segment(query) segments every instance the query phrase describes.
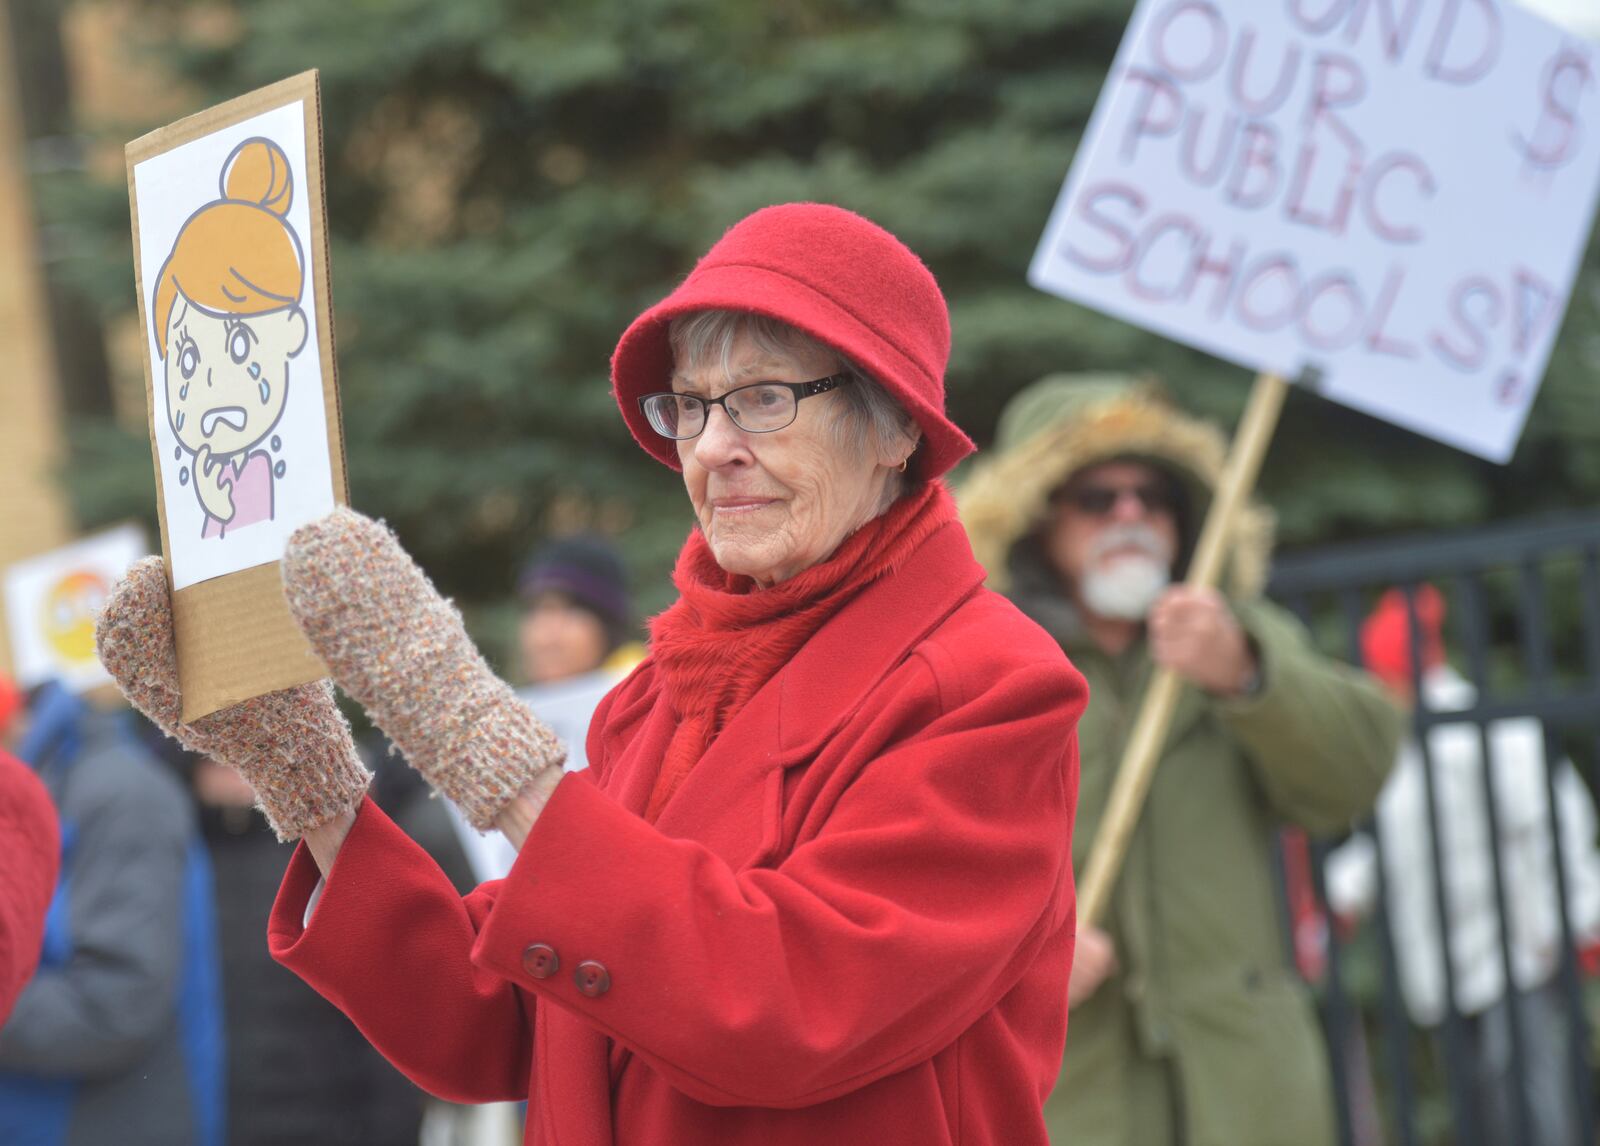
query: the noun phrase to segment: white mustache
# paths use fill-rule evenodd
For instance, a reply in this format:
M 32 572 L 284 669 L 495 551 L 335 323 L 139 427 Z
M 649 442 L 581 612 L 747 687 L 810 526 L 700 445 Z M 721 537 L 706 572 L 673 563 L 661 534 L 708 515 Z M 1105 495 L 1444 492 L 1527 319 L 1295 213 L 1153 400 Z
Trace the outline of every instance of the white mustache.
M 1109 526 L 1092 540 L 1087 554 L 1091 563 L 1098 563 L 1109 552 L 1119 549 L 1134 549 L 1156 561 L 1164 563 L 1170 562 L 1173 556 L 1168 547 L 1152 527 L 1138 523 L 1128 523 Z

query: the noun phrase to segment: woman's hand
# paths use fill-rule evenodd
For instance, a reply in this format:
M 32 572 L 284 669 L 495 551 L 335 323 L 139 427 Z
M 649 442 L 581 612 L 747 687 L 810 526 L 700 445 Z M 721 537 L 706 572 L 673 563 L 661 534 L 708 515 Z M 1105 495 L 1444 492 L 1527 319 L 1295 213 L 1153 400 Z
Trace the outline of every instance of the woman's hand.
M 232 484 L 220 481 L 225 471 L 225 461 L 214 458 L 209 446 L 203 444 L 196 453 L 193 466 L 195 486 L 203 507 L 210 516 L 224 523 L 231 521 L 235 511 L 232 499 Z
M 258 804 L 281 839 L 293 839 L 340 817 L 352 819 L 371 778 L 357 756 L 348 724 L 336 706 L 330 682 L 323 680 L 254 698 L 187 723 L 183 722 L 169 592 L 162 558 L 152 557 L 135 564 L 112 591 L 96 622 L 96 640 L 99 657 L 131 704 L 185 747 L 236 769 L 253 788 Z
M 1080 930 L 1076 938 L 1074 957 L 1069 980 L 1068 1002 L 1069 1010 L 1091 997 L 1107 979 L 1118 970 L 1114 943 L 1108 934 L 1098 929 L 1090 927 Z
M 491 829 L 502 810 L 544 773 L 558 780 L 566 752 L 557 739 L 489 668 L 467 634 L 458 611 L 440 595 L 386 527 L 348 509 L 341 509 L 294 532 L 280 567 L 291 613 L 340 686 L 353 696 L 434 788 L 453 801 L 480 832 Z
M 306 830 L 303 839 L 325 881 L 329 878 L 339 851 L 355 822 L 354 812 L 343 812 L 323 824 Z
M 560 769 L 551 769 L 537 775 L 495 816 L 494 825 L 519 851 L 564 774 Z

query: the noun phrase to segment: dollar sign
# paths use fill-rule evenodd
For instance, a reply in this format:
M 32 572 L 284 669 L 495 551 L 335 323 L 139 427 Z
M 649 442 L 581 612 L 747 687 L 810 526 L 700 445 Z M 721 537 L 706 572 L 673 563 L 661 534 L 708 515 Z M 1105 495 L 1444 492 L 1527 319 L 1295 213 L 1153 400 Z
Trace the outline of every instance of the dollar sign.
M 1545 69 L 1541 116 L 1529 136 L 1513 135 L 1514 143 L 1531 166 L 1541 169 L 1552 170 L 1568 164 L 1576 154 L 1583 134 L 1579 116 L 1578 105 L 1584 91 L 1595 78 L 1587 57 L 1569 48 L 1562 48 Z

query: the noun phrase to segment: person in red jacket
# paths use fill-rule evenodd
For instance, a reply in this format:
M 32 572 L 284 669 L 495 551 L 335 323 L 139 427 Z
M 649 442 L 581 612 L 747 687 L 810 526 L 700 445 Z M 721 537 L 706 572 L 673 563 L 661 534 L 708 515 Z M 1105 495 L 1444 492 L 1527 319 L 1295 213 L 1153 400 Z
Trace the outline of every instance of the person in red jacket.
M 348 1013 L 381 1051 L 427 1090 L 458 1101 L 528 1100 L 525 1142 L 585 1146 L 638 1143 L 1043 1146 L 1042 1106 L 1061 1061 L 1074 930 L 1071 836 L 1077 789 L 1077 728 L 1087 689 L 1056 643 L 984 582 L 941 477 L 973 447 L 943 411 L 948 311 L 932 274 L 889 232 L 841 208 L 807 204 L 765 208 L 732 227 L 673 292 L 627 328 L 611 361 L 614 394 L 638 443 L 681 475 L 697 520 L 673 572 L 679 599 L 652 623 L 652 654 L 602 701 L 587 736 L 588 769 L 563 775 L 559 743 L 488 669 L 448 605 L 383 526 L 344 509 L 295 533 L 281 564 L 290 609 L 332 676 L 479 830 L 499 829 L 521 850 L 510 874 L 465 896 L 364 797 L 366 781 L 326 681 L 256 699 L 180 725 L 166 577 L 156 558 L 134 569 L 109 600 L 99 625 L 100 654 L 131 699 L 177 737 L 241 769 L 282 835 L 301 837 L 268 928 L 272 953 Z
M 0 749 L 0 1026 L 4 1025 L 19 995 L 33 974 L 40 956 L 46 915 L 56 884 L 60 859 L 60 839 L 57 812 L 41 781 L 20 761 Z M 0 673 L 0 740 L 11 743 L 10 729 L 22 712 L 22 697 L 10 678 Z

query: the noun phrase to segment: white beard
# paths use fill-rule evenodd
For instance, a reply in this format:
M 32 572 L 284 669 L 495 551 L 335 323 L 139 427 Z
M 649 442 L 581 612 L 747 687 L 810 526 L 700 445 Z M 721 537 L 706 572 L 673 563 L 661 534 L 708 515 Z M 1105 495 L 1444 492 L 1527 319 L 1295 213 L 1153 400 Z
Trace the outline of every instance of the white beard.
M 1143 620 L 1170 583 L 1170 574 L 1165 562 L 1143 555 L 1130 555 L 1119 559 L 1109 566 L 1092 569 L 1082 577 L 1081 592 L 1085 606 L 1099 617 L 1117 620 Z
M 1080 590 L 1084 606 L 1098 617 L 1110 620 L 1143 620 L 1171 581 L 1170 568 L 1172 557 L 1153 530 L 1143 525 L 1126 525 L 1108 529 L 1095 540 L 1089 555 L 1089 566 L 1082 576 Z M 1102 561 L 1101 553 L 1130 544 L 1144 551 L 1126 554 L 1108 562 Z

